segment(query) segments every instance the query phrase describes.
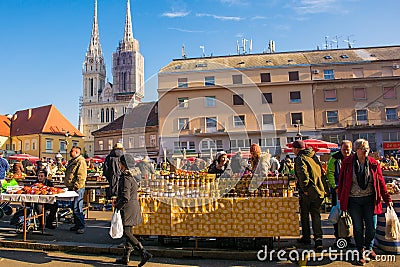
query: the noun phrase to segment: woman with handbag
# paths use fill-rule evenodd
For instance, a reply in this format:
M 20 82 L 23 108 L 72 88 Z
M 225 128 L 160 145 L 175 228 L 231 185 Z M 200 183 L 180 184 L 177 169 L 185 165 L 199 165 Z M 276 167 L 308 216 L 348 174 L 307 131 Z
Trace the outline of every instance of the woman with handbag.
M 142 221 L 141 211 L 137 192 L 141 175 L 138 168 L 132 168 L 136 164 L 132 155 L 128 154 L 125 154 L 120 157 L 119 166 L 121 170 L 121 175 L 118 181 L 118 194 L 115 206 L 116 209 L 120 210 L 123 226 L 123 237 L 125 237 L 126 241 L 122 258 L 116 260 L 116 263 L 124 264 L 128 265 L 130 258 L 130 254 L 136 249 L 139 253 L 141 257 L 141 261 L 138 266 L 139 267 L 143 266 L 152 256 L 135 237 L 132 232 L 132 227 L 141 223 Z M 129 167 L 132 167 L 131 171 Z
M 341 210 L 349 212 L 353 223 L 353 229 L 356 246 L 359 252 L 360 257 L 357 263 L 360 265 L 365 265 L 368 259 L 376 259 L 376 254 L 373 250 L 373 244 L 376 228 L 377 214 L 382 213 L 382 198 L 388 206 L 393 206 L 391 198 L 387 190 L 386 186 L 379 163 L 373 158 L 368 156 L 370 150 L 368 141 L 364 139 L 359 139 L 355 141 L 353 147 L 356 153 L 342 160 L 342 165 L 339 176 L 338 194 Z M 364 249 L 368 250 L 367 254 L 368 258 L 364 257 Z

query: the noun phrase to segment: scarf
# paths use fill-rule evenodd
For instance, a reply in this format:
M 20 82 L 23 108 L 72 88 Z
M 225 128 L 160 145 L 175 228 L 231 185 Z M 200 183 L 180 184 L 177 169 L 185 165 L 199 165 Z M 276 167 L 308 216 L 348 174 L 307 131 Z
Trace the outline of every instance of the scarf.
M 356 153 L 354 156 L 353 162 L 353 166 L 359 187 L 363 190 L 365 190 L 367 187 L 371 176 L 369 172 L 369 163 L 368 156 L 365 160 L 364 168 L 362 168 L 358 158 Z

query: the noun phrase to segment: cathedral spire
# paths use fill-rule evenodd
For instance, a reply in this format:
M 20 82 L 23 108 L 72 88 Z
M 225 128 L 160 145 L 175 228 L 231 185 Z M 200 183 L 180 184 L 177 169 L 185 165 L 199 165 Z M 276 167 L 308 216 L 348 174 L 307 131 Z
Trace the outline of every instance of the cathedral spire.
M 133 34 L 131 17 L 130 4 L 130 0 L 127 0 L 126 11 L 126 17 L 125 22 L 124 35 L 123 42 L 128 43 L 133 41 Z
M 91 37 L 89 46 L 88 51 L 88 55 L 95 57 L 102 57 L 102 51 L 101 47 L 100 42 L 98 27 L 97 8 L 97 0 L 95 0 L 94 15 Z

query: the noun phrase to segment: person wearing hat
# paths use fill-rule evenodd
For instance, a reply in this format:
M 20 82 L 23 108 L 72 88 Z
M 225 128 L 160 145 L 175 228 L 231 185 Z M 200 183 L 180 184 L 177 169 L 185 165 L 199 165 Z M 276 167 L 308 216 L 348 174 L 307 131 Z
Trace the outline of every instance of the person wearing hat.
M 113 196 L 116 196 L 118 192 L 118 180 L 121 174 L 119 166 L 119 159 L 123 154 L 123 148 L 122 144 L 118 142 L 107 156 L 105 159 L 103 166 L 103 174 L 106 178 L 109 184 L 109 186 L 107 189 L 106 193 L 106 197 L 109 201 Z
M 126 240 L 122 257 L 116 260 L 116 263 L 128 265 L 130 260 L 130 255 L 134 250 L 138 251 L 141 257 L 141 261 L 138 266 L 140 267 L 144 265 L 152 256 L 137 239 L 133 234 L 132 227 L 142 223 L 142 219 L 140 205 L 138 199 L 138 193 L 139 183 L 141 179 L 141 174 L 139 169 L 135 167 L 136 163 L 132 155 L 128 154 L 124 154 L 119 159 L 119 167 L 121 170 L 121 176 L 118 182 L 118 193 L 115 208 L 119 210 L 121 214 L 123 227 L 123 236 Z
M 320 252 L 323 248 L 322 240 L 323 236 L 320 210 L 325 194 L 325 189 L 322 180 L 322 171 L 321 164 L 313 149 L 311 147 L 306 149 L 303 140 L 295 140 L 292 145 L 293 151 L 296 156 L 295 161 L 295 174 L 297 181 L 299 194 L 300 214 L 302 230 L 302 237 L 296 241 L 300 243 L 307 244 L 311 244 L 311 237 L 309 216 L 311 215 L 313 232 L 315 245 L 315 249 Z
M 208 173 L 212 174 L 223 175 L 221 174 L 230 175 L 231 173 L 231 171 L 230 162 L 228 158 L 227 154 L 225 151 L 221 151 L 217 153 L 216 156 L 214 160 L 208 168 Z

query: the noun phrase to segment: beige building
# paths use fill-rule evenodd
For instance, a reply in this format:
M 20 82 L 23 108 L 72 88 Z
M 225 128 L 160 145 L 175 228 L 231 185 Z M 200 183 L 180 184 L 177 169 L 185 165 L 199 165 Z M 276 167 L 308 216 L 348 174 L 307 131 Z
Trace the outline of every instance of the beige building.
M 259 143 L 264 150 L 280 154 L 281 148 L 296 138 L 300 132 L 303 138 L 324 138 L 331 141 L 337 142 L 344 138 L 352 139 L 360 137 L 368 138 L 372 143 L 380 143 L 378 132 L 390 124 L 398 130 L 399 124 L 398 116 L 399 102 L 397 98 L 399 93 L 395 83 L 400 81 L 400 73 L 398 69 L 400 46 L 386 47 L 309 51 L 181 59 L 174 60 L 160 70 L 158 77 L 160 138 L 161 151 L 166 150 L 168 155 L 179 155 L 185 150 L 189 153 L 206 155 L 211 149 L 233 151 L 240 149 L 248 149 L 251 143 Z M 366 108 L 376 113 L 379 105 L 379 113 L 365 118 L 360 110 Z M 364 88 L 369 97 L 360 99 L 362 90 L 357 88 Z M 384 91 L 388 91 L 392 98 L 382 97 Z M 332 118 L 336 111 L 339 115 L 337 123 Z M 374 140 L 370 140 L 373 135 L 368 135 L 369 130 L 375 132 Z M 385 112 L 390 112 L 391 119 L 387 121 Z M 372 120 L 375 128 L 371 129 Z M 400 141 L 400 137 L 395 136 L 396 140 Z

